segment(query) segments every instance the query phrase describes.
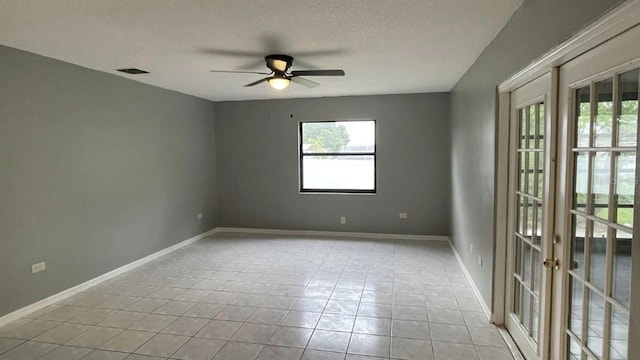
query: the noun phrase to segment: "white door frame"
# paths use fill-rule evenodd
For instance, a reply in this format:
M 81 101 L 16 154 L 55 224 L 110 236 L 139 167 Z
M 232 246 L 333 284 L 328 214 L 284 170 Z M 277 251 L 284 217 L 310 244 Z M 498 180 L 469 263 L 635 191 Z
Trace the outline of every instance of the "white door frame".
M 566 41 L 555 47 L 503 82 L 497 87 L 498 103 L 496 129 L 495 203 L 494 218 L 495 238 L 494 271 L 491 321 L 499 326 L 505 323 L 505 301 L 506 282 L 508 278 L 507 265 L 507 250 L 508 230 L 507 213 L 509 201 L 508 193 L 509 185 L 509 151 L 510 93 L 518 88 L 587 51 L 635 26 L 640 24 L 640 0 L 628 0 L 576 34 Z M 640 267 L 632 268 L 633 274 L 631 313 L 640 314 L 640 281 Z M 636 353 L 640 352 L 640 319 L 637 315 L 631 320 L 630 329 L 639 329 L 635 331 L 630 331 L 629 350 Z M 640 252 L 640 242 L 633 242 L 633 252 Z M 635 212 L 636 220 L 640 224 L 640 212 Z M 637 184 L 636 192 L 640 191 L 640 184 Z

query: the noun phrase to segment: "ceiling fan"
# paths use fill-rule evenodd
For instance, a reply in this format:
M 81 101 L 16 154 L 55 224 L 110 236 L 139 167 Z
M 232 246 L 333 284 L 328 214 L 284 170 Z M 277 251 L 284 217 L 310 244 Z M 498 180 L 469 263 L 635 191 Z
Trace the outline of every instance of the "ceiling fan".
M 211 72 L 220 73 L 242 73 L 267 75 L 269 76 L 243 86 L 247 87 L 254 86 L 267 81 L 271 87 L 280 90 L 286 88 L 292 81 L 309 88 L 318 87 L 319 83 L 300 76 L 344 76 L 345 72 L 339 69 L 329 70 L 296 70 L 290 71 L 294 59 L 291 55 L 274 54 L 265 56 L 266 65 L 270 72 L 241 71 L 211 70 Z

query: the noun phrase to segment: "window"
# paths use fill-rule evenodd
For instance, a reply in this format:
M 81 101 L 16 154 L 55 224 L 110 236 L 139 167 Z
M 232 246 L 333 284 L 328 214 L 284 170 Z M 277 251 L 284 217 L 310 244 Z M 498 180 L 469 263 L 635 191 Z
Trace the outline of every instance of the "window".
M 373 119 L 365 121 L 336 121 L 300 122 L 300 192 L 362 193 L 376 193 L 376 187 L 376 123 Z

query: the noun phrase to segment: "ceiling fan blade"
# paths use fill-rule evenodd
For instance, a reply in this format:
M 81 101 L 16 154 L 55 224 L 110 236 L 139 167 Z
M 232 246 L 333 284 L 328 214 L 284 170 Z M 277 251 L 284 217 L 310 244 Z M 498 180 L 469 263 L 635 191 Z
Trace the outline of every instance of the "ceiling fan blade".
M 304 86 L 308 88 L 314 88 L 320 85 L 320 84 L 316 82 L 305 78 L 299 77 L 291 77 L 290 79 L 291 81 Z
M 248 71 L 237 71 L 219 70 L 210 70 L 210 72 L 215 73 L 237 73 L 252 74 L 271 75 L 271 73 L 262 72 Z
M 344 76 L 345 74 L 346 73 L 342 70 L 336 69 L 332 70 L 304 70 L 292 71 L 291 74 L 292 77 L 299 76 Z
M 268 80 L 272 77 L 267 77 L 262 79 L 261 79 L 257 81 L 244 85 L 244 87 L 249 87 L 254 86 L 263 82 L 269 81 Z

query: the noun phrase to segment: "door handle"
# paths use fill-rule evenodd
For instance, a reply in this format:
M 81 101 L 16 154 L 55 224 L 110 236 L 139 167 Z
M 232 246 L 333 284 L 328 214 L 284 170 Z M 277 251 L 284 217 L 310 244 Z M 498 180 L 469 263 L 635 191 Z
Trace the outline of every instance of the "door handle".
M 550 258 L 544 259 L 543 262 L 544 267 L 549 268 L 555 268 L 555 270 L 559 270 L 560 269 L 560 265 L 559 258 L 558 259 L 557 257 L 552 259 Z

